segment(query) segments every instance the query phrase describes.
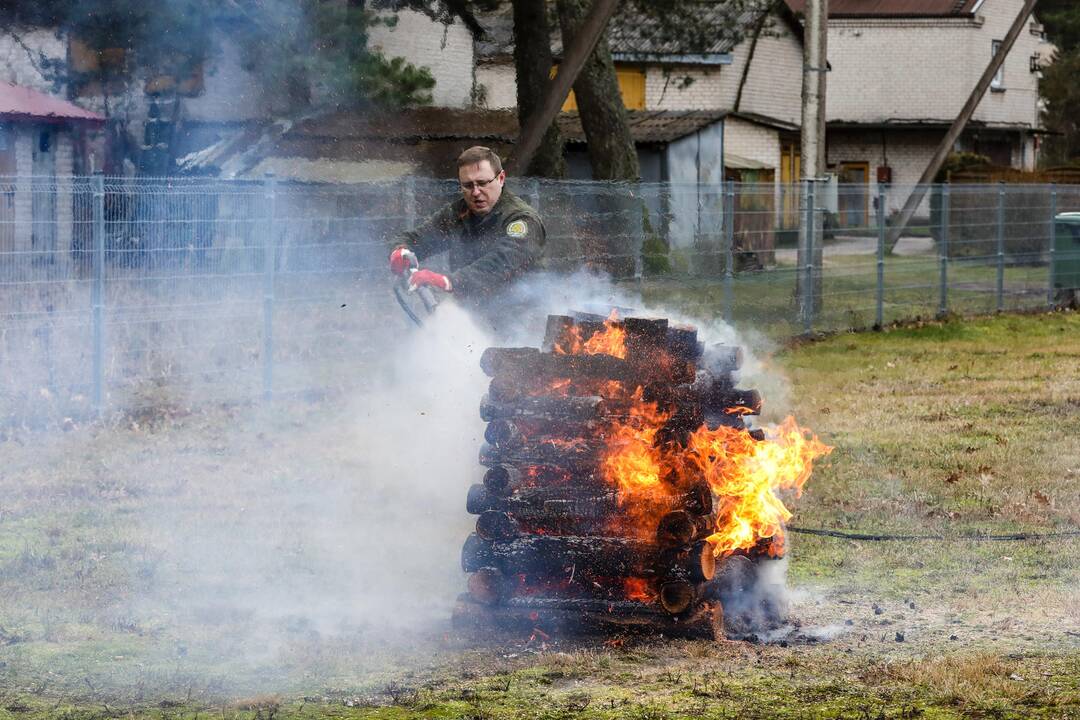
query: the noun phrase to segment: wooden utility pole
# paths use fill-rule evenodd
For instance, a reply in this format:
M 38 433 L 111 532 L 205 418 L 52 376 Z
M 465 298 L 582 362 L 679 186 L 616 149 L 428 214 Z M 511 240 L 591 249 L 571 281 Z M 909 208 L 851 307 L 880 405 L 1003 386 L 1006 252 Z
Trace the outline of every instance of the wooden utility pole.
M 913 191 L 905 203 L 895 224 L 890 230 L 887 240 L 887 251 L 891 252 L 925 195 L 928 187 L 941 169 L 946 159 L 974 113 L 1034 9 L 1038 0 L 1026 0 L 1025 4 L 1009 30 L 998 51 L 993 57 L 966 102 L 939 145 Z
M 522 129 L 518 140 L 507 165 L 514 171 L 527 168 L 547 129 L 555 119 L 590 54 L 594 49 L 618 4 L 618 0 L 596 0 L 569 46 L 565 48 L 563 59 L 556 74 L 548 83 L 540 110 L 528 119 Z
M 824 178 L 826 166 L 826 112 L 828 0 L 808 0 L 806 5 L 802 102 L 801 154 L 802 172 L 801 202 L 802 208 L 797 255 L 797 295 L 805 313 L 811 312 L 806 305 L 811 298 L 814 307 L 821 305 L 821 276 L 823 216 L 807 206 L 821 196 L 822 187 L 814 187 Z M 804 272 L 804 268 L 811 268 L 810 272 Z

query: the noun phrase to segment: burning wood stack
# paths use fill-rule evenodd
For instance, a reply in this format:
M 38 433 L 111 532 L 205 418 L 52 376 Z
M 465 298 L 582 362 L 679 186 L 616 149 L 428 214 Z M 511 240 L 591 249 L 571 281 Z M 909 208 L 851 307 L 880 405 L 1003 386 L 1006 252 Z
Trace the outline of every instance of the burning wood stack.
M 743 352 L 738 347 L 702 344 L 693 327 L 675 326 L 662 319 L 619 318 L 589 315 L 549 316 L 543 348 L 487 348 L 481 359 L 482 370 L 493 380 L 479 410 L 487 425 L 479 462 L 487 468 L 482 482 L 469 489 L 467 511 L 478 516 L 475 533 L 466 540 L 461 559 L 469 583 L 454 616 L 460 624 L 564 627 L 634 625 L 672 634 L 721 637 L 727 605 L 729 622 L 747 623 L 748 599 L 757 592 L 763 564 L 784 554 L 782 523 L 790 515 L 772 491 L 781 487 L 802 488 L 814 456 L 827 450 L 790 422 L 781 427 L 778 442 L 746 426 L 744 418 L 761 411 L 760 394 L 735 387 Z M 770 622 L 781 622 L 786 610 L 773 598 L 772 606 L 753 600 L 749 611 Z M 778 452 L 762 452 L 772 444 Z

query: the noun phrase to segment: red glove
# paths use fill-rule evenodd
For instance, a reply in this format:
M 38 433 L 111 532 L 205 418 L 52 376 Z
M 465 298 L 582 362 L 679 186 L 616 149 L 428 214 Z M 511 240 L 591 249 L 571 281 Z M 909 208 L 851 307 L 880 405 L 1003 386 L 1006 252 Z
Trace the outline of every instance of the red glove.
M 411 267 L 416 267 L 418 263 L 416 256 L 412 251 L 405 247 L 401 246 L 393 250 L 390 256 L 390 270 L 396 275 L 404 275 Z
M 415 290 L 422 286 L 431 286 L 447 292 L 452 292 L 452 286 L 449 277 L 426 269 L 421 269 L 412 273 L 409 282 L 410 290 Z

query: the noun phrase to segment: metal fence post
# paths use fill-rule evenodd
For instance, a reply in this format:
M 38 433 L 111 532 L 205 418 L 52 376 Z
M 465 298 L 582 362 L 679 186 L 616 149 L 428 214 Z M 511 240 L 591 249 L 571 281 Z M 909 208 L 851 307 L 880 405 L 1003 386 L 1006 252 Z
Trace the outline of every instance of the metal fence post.
M 1058 204 L 1058 189 L 1056 184 L 1052 184 L 1050 196 L 1050 229 L 1048 286 L 1048 307 L 1053 308 L 1056 303 L 1055 282 L 1056 284 L 1055 269 L 1056 219 Z
M 405 205 L 404 210 L 406 231 L 413 231 L 416 227 L 416 212 L 415 189 L 415 178 L 410 175 L 405 179 L 405 194 L 404 199 Z
M 540 187 L 539 178 L 533 177 L 528 179 L 528 193 L 530 200 L 530 204 L 535 211 L 540 212 Z
M 724 309 L 724 321 L 730 325 L 733 320 L 733 300 L 734 256 L 735 193 L 735 182 L 730 180 L 726 182 L 724 230 L 725 234 L 725 271 L 723 283 Z
M 92 359 L 93 379 L 92 401 L 95 413 L 100 418 L 104 411 L 104 331 L 105 252 L 104 177 L 99 173 L 92 177 L 93 260 L 92 307 L 93 361 Z
M 883 310 L 884 300 L 884 258 L 887 235 L 886 218 L 886 203 L 887 197 L 885 187 L 879 184 L 878 189 L 876 216 L 877 227 L 878 231 L 876 271 L 877 271 L 875 328 L 882 329 L 884 322 Z
M 942 184 L 941 205 L 940 251 L 940 279 L 938 316 L 945 316 L 948 311 L 948 256 L 950 197 L 950 187 L 948 183 Z
M 803 312 L 804 332 L 808 335 L 812 333 L 813 321 L 813 288 L 815 217 L 815 179 L 806 179 L 806 198 L 806 251 L 803 290 Z
M 267 228 L 264 250 L 263 295 L 263 393 L 266 400 L 272 399 L 273 391 L 273 357 L 274 353 L 273 330 L 274 304 L 274 284 L 276 253 L 275 228 L 276 196 L 276 178 L 269 174 L 264 183 L 264 195 L 266 203 L 266 218 Z
M 997 301 L 996 310 L 1001 313 L 1004 309 L 1004 281 L 1005 259 L 1005 210 L 1006 190 L 1004 181 L 999 182 L 997 216 L 997 274 L 996 287 Z

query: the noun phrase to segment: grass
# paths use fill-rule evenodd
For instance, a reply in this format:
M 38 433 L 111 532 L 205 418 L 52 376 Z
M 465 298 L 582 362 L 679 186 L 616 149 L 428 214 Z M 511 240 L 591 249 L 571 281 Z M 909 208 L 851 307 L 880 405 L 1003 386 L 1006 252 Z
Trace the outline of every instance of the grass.
M 877 266 L 874 255 L 825 255 L 820 304 L 811 328 L 816 332 L 846 331 L 871 328 L 876 324 Z M 732 307 L 729 314 L 735 325 L 759 331 L 779 340 L 802 334 L 806 330 L 794 300 L 799 271 L 792 265 L 780 264 L 763 272 L 735 274 L 731 282 Z M 883 324 L 933 318 L 940 313 L 940 263 L 935 255 L 891 256 L 885 259 L 883 290 Z M 698 317 L 728 316 L 723 277 L 655 278 L 644 281 L 640 290 L 646 301 L 663 306 L 677 306 Z M 997 309 L 997 267 L 991 263 L 952 260 L 948 269 L 947 312 L 961 317 L 992 313 Z M 1015 311 L 1047 308 L 1047 268 L 1015 265 L 1004 268 L 1003 310 Z
M 766 393 L 767 420 L 790 412 L 836 448 L 794 505 L 796 526 L 880 533 L 942 534 L 945 541 L 871 543 L 792 534 L 789 579 L 800 630 L 783 645 L 625 637 L 588 639 L 458 635 L 441 622 L 387 630 L 374 610 L 340 614 L 374 577 L 344 582 L 368 557 L 391 553 L 394 541 L 366 536 L 366 527 L 381 526 L 353 497 L 377 503 L 380 515 L 409 500 L 410 491 L 371 477 L 364 442 L 351 428 L 363 405 L 335 399 L 260 406 L 179 407 L 167 398 L 108 423 L 54 435 L 11 433 L 0 450 L 0 718 L 500 718 L 1080 718 L 1080 537 L 1057 537 L 1018 542 L 979 542 L 971 533 L 1058 532 L 1080 528 L 1080 313 L 1056 313 L 933 322 L 786 345 L 765 361 L 788 377 L 790 402 Z M 428 571 L 444 562 L 431 542 L 454 545 L 462 536 L 436 526 L 437 512 L 406 528 L 431 555 Z M 446 490 L 456 509 L 464 485 Z

